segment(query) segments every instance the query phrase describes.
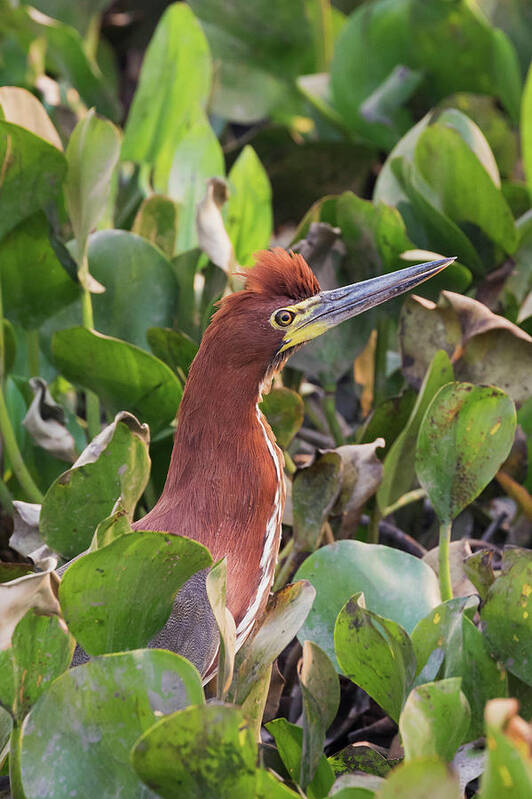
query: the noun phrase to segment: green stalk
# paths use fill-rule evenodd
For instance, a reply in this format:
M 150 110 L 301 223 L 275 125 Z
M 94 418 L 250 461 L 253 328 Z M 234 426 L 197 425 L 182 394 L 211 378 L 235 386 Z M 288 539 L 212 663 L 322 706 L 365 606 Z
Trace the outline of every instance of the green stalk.
M 20 755 L 22 735 L 21 722 L 14 721 L 13 727 L 10 740 L 9 768 L 10 786 L 12 799 L 26 799 L 22 784 L 21 775 Z
M 383 315 L 377 322 L 377 336 L 375 352 L 375 356 L 373 401 L 374 407 L 381 403 L 385 398 L 386 374 L 386 361 L 388 345 L 389 331 L 389 320 Z
M 426 495 L 425 489 L 419 488 L 406 493 L 403 495 L 395 502 L 385 508 L 382 513 L 382 517 L 385 518 L 400 509 L 412 503 L 424 498 Z
M 90 442 L 99 433 L 101 428 L 100 419 L 100 407 L 98 395 L 89 390 L 85 390 L 86 406 L 86 410 L 88 430 L 88 438 Z M 88 329 L 94 329 L 94 321 L 91 297 L 89 290 L 84 286 L 82 286 L 82 310 L 83 326 Z
M 440 525 L 438 558 L 440 591 L 442 602 L 453 598 L 450 568 L 449 550 L 452 522 L 447 522 Z
M 381 519 L 381 514 L 376 503 L 374 509 L 370 517 L 370 523 L 368 528 L 368 532 L 367 543 L 379 544 L 379 523 Z
M 13 505 L 11 492 L 1 478 L 0 480 L 0 504 L 6 513 L 13 515 Z
M 4 395 L 4 359 L 5 345 L 4 341 L 3 308 L 2 294 L 0 285 L 0 433 L 2 437 L 3 443 L 14 473 L 18 481 L 28 498 L 35 503 L 42 503 L 43 497 L 27 468 L 20 451 L 10 419 Z
M 328 72 L 333 50 L 332 31 L 332 22 L 330 0 L 316 0 L 317 12 L 317 16 L 315 28 L 317 61 L 317 72 Z
M 323 410 L 327 420 L 330 432 L 335 442 L 336 446 L 342 446 L 345 442 L 338 420 L 336 413 L 336 401 L 335 386 L 324 386 L 325 394 L 323 401 Z
M 39 333 L 37 329 L 31 330 L 26 332 L 27 340 L 28 365 L 30 376 L 38 376 L 40 370 Z

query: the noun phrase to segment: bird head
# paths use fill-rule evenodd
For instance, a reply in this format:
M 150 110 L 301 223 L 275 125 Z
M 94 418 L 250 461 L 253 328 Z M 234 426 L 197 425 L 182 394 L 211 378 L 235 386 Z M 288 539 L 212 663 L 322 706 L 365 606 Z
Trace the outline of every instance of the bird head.
M 366 311 L 415 287 L 438 273 L 456 259 L 448 258 L 410 266 L 398 271 L 333 290 L 322 290 L 314 274 L 302 256 L 279 248 L 257 252 L 255 266 L 246 273 L 246 288 L 223 299 L 210 327 L 206 334 L 207 339 L 214 336 L 230 338 L 223 350 L 235 366 L 249 367 L 252 362 L 266 375 L 282 367 L 289 356 L 305 343 L 321 335 L 342 322 Z

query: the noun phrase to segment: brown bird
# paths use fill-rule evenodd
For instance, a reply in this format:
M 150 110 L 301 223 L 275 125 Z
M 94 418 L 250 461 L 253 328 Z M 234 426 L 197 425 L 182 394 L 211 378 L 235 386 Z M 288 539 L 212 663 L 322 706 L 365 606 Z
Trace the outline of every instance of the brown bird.
M 134 529 L 164 531 L 187 536 L 207 546 L 215 560 L 227 556 L 227 603 L 237 626 L 237 648 L 246 640 L 265 607 L 274 576 L 280 541 L 285 494 L 283 475 L 284 459 L 268 423 L 258 407 L 262 392 L 295 349 L 341 322 L 417 286 L 446 267 L 453 259 L 444 259 L 413 266 L 342 288 L 321 292 L 317 279 L 301 255 L 278 249 L 258 252 L 256 265 L 249 271 L 244 289 L 221 300 L 192 363 L 178 415 L 178 421 L 169 470 L 162 495 L 152 511 L 134 524 Z M 166 647 L 189 658 L 206 678 L 214 672 L 218 645 L 218 631 L 206 596 L 204 572 L 192 577 L 177 595 L 170 620 L 150 645 Z

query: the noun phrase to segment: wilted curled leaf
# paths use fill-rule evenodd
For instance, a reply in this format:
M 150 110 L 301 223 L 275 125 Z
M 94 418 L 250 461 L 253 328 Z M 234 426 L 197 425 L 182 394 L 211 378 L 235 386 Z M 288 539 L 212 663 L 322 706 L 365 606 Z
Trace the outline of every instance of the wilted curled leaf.
M 453 292 L 442 291 L 438 305 L 431 301 L 414 296 L 408 298 L 404 304 L 400 320 L 400 343 L 404 375 L 416 389 L 420 384 L 434 354 L 439 349 L 444 349 L 452 359 L 457 379 L 478 383 L 496 385 L 506 391 L 517 404 L 521 403 L 532 394 L 532 338 L 524 331 L 503 317 L 492 312 L 483 304 L 473 299 Z
M 57 562 L 55 558 L 46 558 L 36 564 L 40 571 L 35 573 L 26 575 L 5 583 L 0 584 L 0 650 L 7 648 L 10 644 L 12 635 L 18 623 L 25 615 L 28 610 L 32 608 L 45 615 L 61 615 L 60 607 L 56 595 L 57 591 L 58 579 L 54 572 Z
M 32 377 L 28 382 L 34 394 L 34 398 L 23 420 L 23 424 L 38 445 L 59 459 L 72 463 L 76 458 L 75 444 L 73 436 L 66 427 L 64 409 L 53 398 L 48 389 L 46 381 L 39 377 Z
M 213 263 L 229 274 L 235 264 L 235 259 L 233 247 L 226 230 L 221 212 L 221 209 L 229 197 L 227 185 L 224 180 L 217 178 L 212 178 L 208 181 L 205 195 L 197 206 L 196 219 L 197 233 L 200 248 L 205 252 Z
M 385 446 L 384 438 L 378 438 L 374 442 L 366 444 L 341 446 L 336 449 L 342 460 L 343 465 L 341 489 L 333 509 L 333 514 L 342 513 L 342 521 L 339 537 L 346 537 L 352 533 L 364 504 L 377 490 L 381 482 L 383 471 L 383 465 L 376 455 L 376 450 Z
M 35 561 L 56 555 L 45 543 L 39 532 L 39 523 L 41 508 L 41 504 L 30 503 L 19 501 L 13 501 L 14 514 L 13 518 L 14 526 L 14 531 L 9 540 L 9 546 L 21 554 L 31 558 Z
M 320 454 L 310 466 L 298 471 L 294 478 L 292 488 L 293 519 L 294 551 L 299 552 L 312 552 L 316 547 L 323 526 L 336 500 L 340 490 L 343 468 L 342 459 L 338 452 L 331 450 Z

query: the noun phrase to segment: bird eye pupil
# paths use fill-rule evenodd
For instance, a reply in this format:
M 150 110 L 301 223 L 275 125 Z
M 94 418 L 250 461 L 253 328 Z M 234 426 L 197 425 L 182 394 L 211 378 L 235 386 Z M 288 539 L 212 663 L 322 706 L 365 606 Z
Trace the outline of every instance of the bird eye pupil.
M 277 323 L 281 326 L 288 326 L 294 318 L 294 314 L 290 311 L 286 310 L 280 310 L 276 315 L 275 319 Z

